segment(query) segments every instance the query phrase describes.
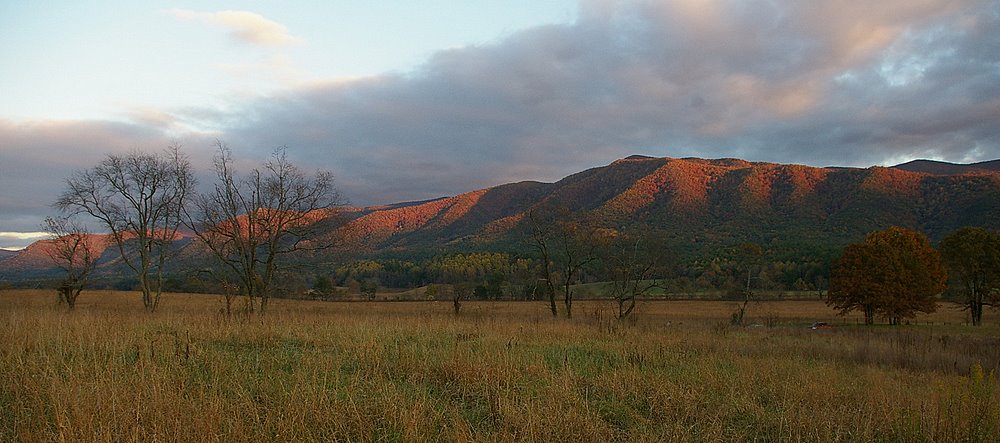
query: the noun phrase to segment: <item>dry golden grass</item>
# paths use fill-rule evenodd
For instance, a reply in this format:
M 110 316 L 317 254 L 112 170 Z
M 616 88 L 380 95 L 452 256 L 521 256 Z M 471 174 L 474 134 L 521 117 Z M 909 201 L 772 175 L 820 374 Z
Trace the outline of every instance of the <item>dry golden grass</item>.
M 424 441 L 716 441 L 720 440 L 835 441 L 994 441 L 1000 430 L 1000 388 L 988 370 L 1000 367 L 999 328 L 994 320 L 979 329 L 961 325 L 961 313 L 946 311 L 924 320 L 937 323 L 890 328 L 853 326 L 851 319 L 834 330 L 812 331 L 804 327 L 813 321 L 844 323 L 820 302 L 769 302 L 751 306 L 751 320 L 772 326 L 747 329 L 726 327 L 732 303 L 696 301 L 644 303 L 636 321 L 623 324 L 612 318 L 609 302 L 578 302 L 574 319 L 551 319 L 543 303 L 467 302 L 460 317 L 452 316 L 449 302 L 337 303 L 274 300 L 267 316 L 227 319 L 218 314 L 222 304 L 216 296 L 167 294 L 157 314 L 145 314 L 135 293 L 84 292 L 74 313 L 56 307 L 54 294 L 44 291 L 3 291 L 0 302 L 0 441 Z

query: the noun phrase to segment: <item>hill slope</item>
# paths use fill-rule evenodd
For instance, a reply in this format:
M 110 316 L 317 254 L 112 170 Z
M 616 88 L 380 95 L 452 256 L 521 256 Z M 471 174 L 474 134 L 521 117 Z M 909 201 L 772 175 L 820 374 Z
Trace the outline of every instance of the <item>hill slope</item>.
M 923 230 L 935 240 L 964 224 L 1000 228 L 1000 174 L 980 168 L 953 176 L 909 171 L 902 168 L 825 168 L 767 163 L 753 163 L 737 159 L 655 158 L 635 156 L 569 176 L 553 184 L 525 182 L 481 190 L 422 204 L 371 212 L 352 221 L 338 233 L 369 251 L 418 251 L 430 248 L 460 249 L 515 243 L 525 235 L 525 217 L 528 212 L 556 206 L 593 216 L 608 227 L 640 227 L 661 232 L 686 244 L 681 249 L 694 254 L 743 241 L 782 245 L 803 244 L 843 245 L 877 229 L 899 225 Z
M 634 156 L 572 175 L 554 183 L 524 182 L 508 184 L 433 200 L 339 211 L 347 221 L 329 234 L 343 240 L 346 249 L 316 260 L 329 261 L 349 252 L 362 255 L 425 256 L 474 250 L 505 250 L 522 253 L 528 249 L 527 214 L 564 208 L 580 216 L 589 216 L 610 229 L 633 228 L 662 235 L 672 256 L 689 259 L 710 258 L 722 249 L 748 240 L 766 245 L 778 258 L 835 254 L 844 244 L 860 239 L 870 231 L 896 225 L 919 229 L 936 240 L 959 227 L 969 225 L 1000 229 L 1000 170 L 1000 161 L 961 165 L 919 160 L 894 167 L 848 168 L 820 168 L 798 165 L 750 162 L 738 159 L 660 158 Z M 43 266 L 42 245 L 35 245 L 0 263 L 0 277 Z M 192 251 L 187 257 L 203 255 Z M 190 242 L 182 247 L 197 247 Z

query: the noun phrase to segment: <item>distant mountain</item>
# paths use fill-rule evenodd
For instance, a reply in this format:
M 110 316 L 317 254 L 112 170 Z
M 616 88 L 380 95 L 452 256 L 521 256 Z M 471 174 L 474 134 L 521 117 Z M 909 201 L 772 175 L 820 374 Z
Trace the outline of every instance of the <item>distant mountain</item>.
M 53 240 L 46 239 L 34 242 L 24 249 L 17 251 L 10 257 L 0 261 L 0 271 L 19 272 L 50 268 L 54 266 L 53 253 L 55 247 Z M 101 256 L 109 246 L 110 236 L 105 234 L 89 234 L 86 241 L 94 255 Z
M 978 168 L 954 174 L 914 172 L 899 168 L 816 168 L 808 166 L 750 162 L 738 159 L 658 158 L 632 156 L 603 167 L 587 170 L 554 183 L 524 182 L 499 186 L 405 207 L 371 211 L 354 219 L 336 234 L 371 252 L 445 250 L 522 244 L 526 235 L 525 218 L 529 211 L 555 206 L 596 217 L 609 227 L 636 227 L 658 231 L 673 239 L 679 253 L 701 256 L 737 242 L 752 241 L 787 250 L 817 246 L 835 249 L 872 231 L 895 224 L 920 229 L 936 240 L 964 224 L 1000 228 L 1000 174 L 984 168 L 997 162 L 980 163 Z
M 427 201 L 336 211 L 344 222 L 327 234 L 340 240 L 344 248 L 311 260 L 330 261 L 349 256 L 427 257 L 444 253 L 483 250 L 503 250 L 518 253 L 530 253 L 528 214 L 558 207 L 597 220 L 608 229 L 638 229 L 665 237 L 667 253 L 683 260 L 710 259 L 725 249 L 749 240 L 766 246 L 775 259 L 800 260 L 804 257 L 831 256 L 846 244 L 861 239 L 866 233 L 893 225 L 919 229 L 936 241 L 956 228 L 969 225 L 1000 229 L 1000 161 L 961 165 L 921 160 L 892 167 L 850 168 L 818 168 L 800 165 L 753 162 L 737 159 L 663 158 L 633 156 L 575 174 L 554 183 L 523 181 Z M 41 245 L 37 244 L 0 263 L 0 276 L 11 276 L 42 265 Z M 207 256 L 197 243 L 187 239 L 177 266 L 184 266 Z M 113 264 L 113 249 L 101 260 Z
M 903 170 L 914 172 L 920 172 L 939 175 L 947 175 L 966 174 L 980 172 L 995 172 L 1000 171 L 1000 160 L 994 160 L 968 164 L 960 164 L 931 160 L 920 159 L 893 166 L 893 168 Z
M 54 257 L 55 245 L 54 240 L 46 239 L 34 242 L 24 249 L 17 251 L 11 256 L 0 261 L 0 282 L 5 280 L 44 279 L 59 274 L 56 261 Z M 115 247 L 110 234 L 88 234 L 86 240 L 92 253 L 98 256 L 97 265 L 97 274 L 106 277 L 114 277 L 125 271 L 125 265 L 119 254 L 119 250 Z M 191 247 L 191 235 L 179 232 L 172 243 L 172 247 L 182 250 Z M 189 258 L 199 258 L 192 256 L 176 266 L 182 267 L 195 261 Z M 200 251 L 203 257 L 205 251 Z
M 0 249 L 0 261 L 2 261 L 8 258 L 12 257 L 16 255 L 18 251 L 13 251 Z

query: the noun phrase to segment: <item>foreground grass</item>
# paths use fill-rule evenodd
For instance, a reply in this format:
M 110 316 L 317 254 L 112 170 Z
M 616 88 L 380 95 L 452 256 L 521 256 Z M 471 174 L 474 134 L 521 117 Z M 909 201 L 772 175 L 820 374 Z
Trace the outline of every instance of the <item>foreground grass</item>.
M 170 294 L 157 315 L 144 314 L 135 294 L 99 292 L 83 294 L 77 312 L 66 313 L 53 305 L 53 294 L 9 290 L 0 296 L 0 441 L 100 440 L 401 441 L 428 440 L 463 441 L 551 441 L 817 440 L 828 441 L 994 441 L 1000 432 L 1000 388 L 990 372 L 1000 366 L 1000 329 L 994 324 L 978 328 L 942 324 L 957 315 L 946 311 L 916 326 L 863 328 L 848 324 L 827 332 L 804 329 L 812 320 L 837 320 L 821 302 L 777 302 L 755 306 L 756 315 L 772 327 L 735 330 L 724 325 L 732 308 L 726 303 L 696 302 L 646 303 L 637 322 L 625 325 L 611 318 L 609 304 L 580 302 L 575 320 L 551 319 L 540 303 L 467 303 L 456 319 L 448 303 L 332 303 L 277 301 L 267 316 L 239 320 L 220 317 L 216 297 Z

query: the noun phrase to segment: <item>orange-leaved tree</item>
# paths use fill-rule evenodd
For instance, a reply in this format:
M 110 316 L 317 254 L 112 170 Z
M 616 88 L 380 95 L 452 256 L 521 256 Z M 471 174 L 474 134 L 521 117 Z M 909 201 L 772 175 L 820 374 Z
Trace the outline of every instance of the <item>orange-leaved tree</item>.
M 899 227 L 891 227 L 885 230 L 871 233 L 861 242 L 849 245 L 834 265 L 831 273 L 827 304 L 839 310 L 841 314 L 856 310 L 864 312 L 866 324 L 872 324 L 876 315 L 886 317 L 891 325 L 899 324 L 902 318 L 913 317 L 918 312 L 930 313 L 936 310 L 936 298 L 946 287 L 947 275 L 938 252 L 932 248 L 926 236 L 916 231 Z

